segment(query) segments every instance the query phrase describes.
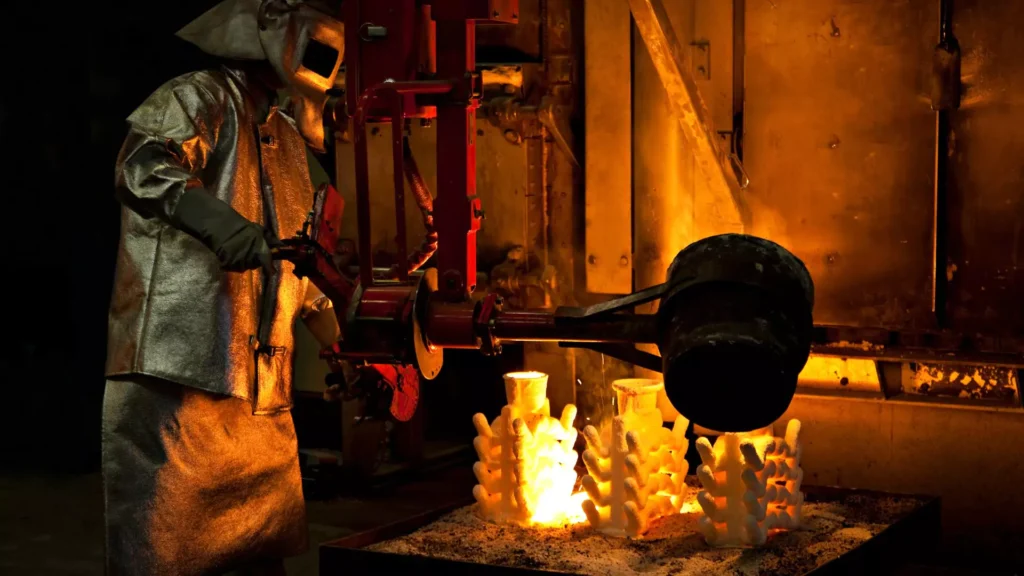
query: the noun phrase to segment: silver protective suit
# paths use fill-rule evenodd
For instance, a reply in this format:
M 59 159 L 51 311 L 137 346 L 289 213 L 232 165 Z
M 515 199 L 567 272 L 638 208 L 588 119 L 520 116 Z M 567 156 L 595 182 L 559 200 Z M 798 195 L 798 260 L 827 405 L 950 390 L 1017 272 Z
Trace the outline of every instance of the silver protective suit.
M 269 342 L 275 354 L 260 354 L 254 362 L 264 283 L 262 271 L 221 272 L 215 254 L 194 238 L 167 223 L 177 201 L 188 188 L 201 187 L 251 221 L 271 227 L 280 235 L 290 235 L 300 230 L 313 201 L 305 147 L 290 119 L 273 106 L 258 108 L 243 72 L 228 69 L 188 74 L 163 86 L 129 117 L 130 128 L 117 165 L 117 194 L 122 203 L 122 232 L 109 326 L 107 376 L 144 374 L 220 394 L 230 395 L 251 402 L 255 413 L 268 413 L 291 407 L 291 366 L 294 320 L 320 295 L 292 273 L 292 263 L 281 262 L 282 271 L 273 277 L 277 296 Z M 264 216 L 264 201 L 272 206 L 270 223 Z
M 180 31 L 177 35 L 212 55 L 239 60 L 266 60 L 289 89 L 290 113 L 308 145 L 318 152 L 324 151 L 323 110 L 327 100 L 327 92 L 334 84 L 344 52 L 344 26 L 335 16 L 340 11 L 340 2 L 328 0 L 226 0 Z M 325 48 L 330 58 L 323 75 L 305 66 L 312 42 Z
M 109 319 L 107 385 L 104 402 L 103 447 L 108 575 L 213 575 L 264 558 L 280 558 L 301 553 L 308 546 L 294 426 L 290 414 L 295 320 L 303 318 L 323 344 L 338 338 L 331 305 L 284 261 L 279 272 L 264 279 L 264 271 L 223 272 L 213 251 L 171 224 L 177 203 L 186 191 L 200 188 L 282 238 L 298 232 L 312 204 L 313 194 L 307 166 L 306 141 L 293 120 L 274 104 L 274 93 L 241 66 L 230 66 L 181 76 L 160 87 L 129 118 L 129 131 L 116 166 L 116 193 L 123 206 L 117 270 Z M 237 9 L 246 2 L 231 2 L 204 25 L 208 33 L 239 48 L 237 53 L 211 51 L 216 57 L 256 61 L 262 48 L 252 13 Z M 257 336 L 262 314 L 270 319 L 269 339 L 260 343 Z M 264 299 L 264 291 L 273 290 L 277 298 Z

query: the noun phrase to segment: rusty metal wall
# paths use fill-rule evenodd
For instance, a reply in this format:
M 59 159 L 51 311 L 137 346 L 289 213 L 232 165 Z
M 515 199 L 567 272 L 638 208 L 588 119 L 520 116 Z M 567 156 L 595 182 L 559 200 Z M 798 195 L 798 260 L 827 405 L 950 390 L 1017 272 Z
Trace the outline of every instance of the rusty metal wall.
M 541 0 L 519 0 L 518 23 L 514 26 L 499 24 L 477 24 L 477 62 L 483 64 L 514 62 L 532 62 L 539 63 L 543 61 L 542 53 L 543 45 L 542 34 L 543 30 L 542 21 L 545 16 L 542 11 Z
M 590 0 L 585 8 L 585 135 L 585 182 L 584 191 L 586 267 L 586 287 L 589 292 L 600 294 L 629 294 L 633 284 L 632 248 L 633 224 L 628 216 L 632 210 L 632 149 L 631 24 L 628 4 L 622 0 Z
M 798 395 L 777 427 L 792 418 L 801 420 L 804 446 L 802 463 L 807 484 L 844 486 L 904 493 L 939 495 L 942 500 L 943 530 L 942 555 L 951 560 L 965 561 L 978 569 L 1024 565 L 1024 549 L 1020 545 L 1020 535 L 1024 533 L 1024 492 L 1020 488 L 1024 481 L 1024 415 L 1020 410 L 969 409 L 931 404 Z
M 697 169 L 692 150 L 672 113 L 666 92 L 642 37 L 635 30 L 633 45 L 633 175 L 634 263 L 636 288 L 641 289 L 664 281 L 668 266 L 677 253 L 692 242 L 711 235 L 739 230 L 711 215 L 719 198 L 709 192 L 706 180 Z M 733 127 L 733 3 L 711 0 L 680 0 L 664 3 L 674 32 L 686 55 L 684 64 L 695 78 L 724 146 Z
M 933 327 L 931 298 L 936 119 L 927 99 L 932 49 L 938 38 L 939 0 L 852 2 L 842 1 L 774 0 L 747 2 L 745 28 L 744 164 L 749 174 L 755 233 L 780 241 L 805 260 L 817 284 L 816 322 L 905 329 Z M 922 366 L 903 363 L 877 382 L 868 374 L 860 384 L 846 374 L 824 387 L 831 396 L 797 395 L 785 418 L 800 418 L 807 431 L 804 464 L 808 483 L 939 495 L 943 498 L 944 553 L 976 565 L 1021 565 L 1024 555 L 1017 542 L 1024 528 L 1022 495 L 1024 415 L 1015 386 L 978 386 L 974 392 L 964 387 L 933 390 L 921 375 Z M 1012 127 L 1024 121 L 1024 66 L 1019 59 L 1024 36 L 1008 32 L 1007 23 L 1024 19 L 1021 3 L 972 1 L 955 3 L 954 28 L 964 56 L 965 99 L 961 110 L 952 113 L 951 155 L 949 177 L 949 220 L 936 227 L 948 237 L 948 287 L 950 327 L 967 333 L 1021 335 L 1024 285 L 1019 264 L 1024 245 L 1019 231 L 1024 215 L 1024 139 Z
M 751 181 L 748 194 L 754 221 L 751 233 L 778 241 L 803 259 L 816 281 L 815 321 L 819 323 L 869 326 L 930 328 L 931 324 L 932 232 L 935 150 L 935 117 L 927 99 L 932 50 L 938 35 L 938 1 L 767 0 L 746 2 L 743 160 Z
M 635 30 L 632 49 L 634 56 L 633 83 L 633 160 L 634 174 L 633 207 L 635 288 L 642 289 L 664 282 L 667 269 L 678 251 L 701 237 L 695 228 L 700 217 L 695 208 L 696 166 L 679 124 L 674 122 L 666 93 L 642 38 Z M 680 43 L 687 46 L 694 36 L 694 1 L 666 3 L 673 28 Z
M 964 332 L 1024 336 L 1024 135 L 1019 128 L 1024 124 L 1024 39 L 1018 24 L 1024 21 L 1024 3 L 1011 1 L 959 0 L 954 5 L 954 31 L 963 53 L 962 74 L 965 87 L 961 109 L 951 113 L 949 193 L 948 314 L 952 327 Z
M 817 287 L 816 321 L 825 324 L 933 329 L 932 291 L 936 116 L 927 101 L 932 51 L 938 36 L 939 1 L 749 0 L 742 2 L 744 34 L 742 104 L 744 166 L 752 181 L 746 193 L 753 211 L 753 233 L 777 240 L 798 254 L 812 271 Z M 1024 553 L 1016 543 L 1023 530 L 1021 485 L 1024 481 L 1024 418 L 1019 391 L 1020 372 L 973 370 L 969 382 L 945 369 L 941 388 L 931 386 L 938 372 L 921 364 L 881 364 L 858 359 L 814 358 L 785 418 L 800 418 L 806 429 L 804 459 L 808 483 L 938 495 L 944 499 L 944 554 L 980 566 L 1024 565 Z M 966 98 L 962 109 L 954 113 L 950 178 L 949 234 L 951 327 L 967 332 L 1020 335 L 1024 291 L 1020 273 L 1024 191 L 1024 139 L 1012 127 L 1021 123 L 1024 65 L 1013 60 L 1024 49 L 1024 35 L 1008 32 L 1007 22 L 1024 20 L 1024 5 L 976 1 L 956 4 L 955 30 L 963 51 Z M 676 247 L 713 232 L 701 229 L 700 184 L 641 41 L 634 43 L 634 205 L 637 289 L 658 282 Z M 678 35 L 684 42 L 701 41 L 699 9 L 687 2 L 666 3 Z M 722 119 L 725 98 L 710 97 L 712 114 Z
M 479 159 L 477 167 L 478 192 L 487 215 L 478 234 L 478 249 L 482 271 L 490 271 L 488 266 L 502 262 L 505 252 L 512 244 L 527 244 L 527 175 L 526 144 L 512 144 L 504 138 L 502 131 L 484 121 L 477 121 L 477 154 Z M 396 253 L 395 239 L 396 227 L 394 207 L 393 174 L 389 123 L 368 127 L 371 197 L 371 229 L 374 252 Z M 343 237 L 355 239 L 357 235 L 355 203 L 354 150 L 352 144 L 341 142 L 337 148 L 337 186 L 346 203 L 342 232 Z M 416 162 L 432 192 L 436 197 L 436 130 L 413 125 L 410 140 Z M 424 231 L 419 211 L 407 186 L 406 198 L 407 242 L 410 250 L 420 244 Z

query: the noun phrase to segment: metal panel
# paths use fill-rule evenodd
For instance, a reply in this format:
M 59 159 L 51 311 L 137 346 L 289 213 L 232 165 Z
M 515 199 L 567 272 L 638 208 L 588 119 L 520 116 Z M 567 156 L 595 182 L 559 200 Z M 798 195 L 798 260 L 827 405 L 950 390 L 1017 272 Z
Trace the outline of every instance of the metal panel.
M 778 241 L 803 259 L 816 281 L 815 321 L 819 323 L 877 326 L 928 327 L 934 322 L 930 302 L 935 119 L 927 97 L 932 50 L 938 31 L 938 1 L 932 0 L 853 2 L 846 0 L 746 1 L 746 28 L 744 130 L 744 164 L 751 181 L 748 195 L 754 220 L 751 233 Z
M 477 153 L 479 160 L 477 165 L 478 193 L 487 216 L 477 236 L 480 271 L 489 271 L 489 266 L 503 261 L 506 250 L 513 244 L 526 244 L 526 200 L 527 178 L 526 146 L 509 143 L 498 128 L 484 122 L 477 122 Z M 396 234 L 389 123 L 368 127 L 371 196 L 372 244 L 375 253 L 396 251 Z M 342 237 L 356 239 L 356 224 L 354 166 L 354 151 L 351 143 L 339 143 L 337 148 L 338 168 L 337 186 L 347 205 L 342 225 Z M 432 192 L 436 197 L 436 129 L 414 126 L 410 140 L 417 164 Z M 412 250 L 421 242 L 424 230 L 419 211 L 411 193 L 406 192 L 407 249 Z
M 661 0 L 629 0 L 630 7 L 639 35 L 643 40 L 667 96 L 666 100 L 672 113 L 671 118 L 678 122 L 686 138 L 687 146 L 697 168 L 703 176 L 702 182 L 714 201 L 706 207 L 698 205 L 700 218 L 742 231 L 751 218 L 742 185 L 737 179 L 737 174 L 720 137 L 712 125 L 711 115 L 695 82 L 689 50 L 683 49 L 690 43 L 684 38 L 688 35 L 692 38 L 692 24 L 676 32 L 671 13 L 685 3 L 672 3 L 668 6 Z M 693 9 L 692 3 L 688 8 L 692 19 Z
M 802 391 L 813 390 L 869 395 L 880 398 L 884 398 L 876 364 L 873 360 L 867 359 L 811 356 L 799 376 L 798 389 Z
M 664 281 L 667 268 L 678 251 L 695 241 L 714 234 L 739 231 L 739 227 L 714 217 L 713 213 L 729 211 L 731 200 L 714 196 L 696 168 L 693 149 L 687 144 L 682 129 L 675 120 L 666 92 L 644 41 L 637 36 L 634 41 L 633 106 L 634 144 L 634 229 L 636 289 L 643 289 Z M 721 24 L 731 12 L 731 3 L 711 4 L 702 0 L 687 0 L 666 4 L 669 19 L 680 44 L 688 46 L 697 38 L 708 40 L 713 47 L 731 43 L 731 27 Z M 732 59 L 714 57 L 712 77 L 732 80 Z M 709 111 L 714 117 L 731 117 L 732 103 L 729 98 L 712 98 Z M 697 27 L 699 22 L 716 22 L 715 26 Z
M 494 24 L 483 22 L 477 22 L 477 64 L 496 63 L 510 63 L 540 62 L 542 43 L 540 39 L 541 29 L 540 0 L 523 0 L 519 2 L 518 23 L 514 25 Z
M 1024 435 L 1024 413 L 1018 409 L 984 409 L 879 400 L 859 400 L 797 395 L 778 427 L 792 417 L 802 422 L 804 483 L 941 496 L 943 524 L 943 554 L 970 563 L 975 569 L 1024 565 L 1024 551 L 1019 541 L 1024 529 L 1024 490 L 1024 443 L 1016 441 Z
M 677 252 L 700 237 L 696 230 L 698 217 L 694 205 L 696 170 L 692 153 L 687 149 L 681 127 L 673 121 L 667 95 L 644 41 L 636 34 L 633 43 L 633 116 L 634 210 L 636 289 L 640 290 L 664 282 L 667 269 Z M 671 4 L 669 17 L 681 43 L 689 43 L 693 37 L 694 3 L 689 0 Z M 650 306 L 642 311 L 654 311 Z
M 478 257 L 482 265 L 496 260 L 503 261 L 505 252 L 509 246 L 516 244 L 526 244 L 527 194 L 528 177 L 526 144 L 510 144 L 499 130 L 478 121 L 477 154 L 478 191 L 486 216 L 477 235 Z M 489 272 L 490 268 L 485 266 L 482 271 Z
M 961 45 L 963 82 L 966 86 L 961 109 L 951 113 L 949 211 L 949 258 L 947 269 L 950 320 L 953 328 L 966 332 L 1024 335 L 1024 161 L 1024 135 L 1019 128 L 1024 122 L 1024 61 L 1019 57 L 1024 51 L 1024 36 L 1010 24 L 1024 22 L 1024 3 L 958 0 L 954 9 L 954 31 Z
M 695 77 L 697 87 L 704 99 L 711 116 L 713 128 L 719 133 L 730 133 L 733 129 L 733 94 L 734 90 L 733 65 L 733 26 L 734 18 L 732 2 L 720 0 L 695 0 L 694 38 L 690 45 L 692 65 L 691 70 Z
M 625 294 L 632 291 L 632 183 L 631 155 L 632 150 L 630 16 L 628 4 L 621 0 L 589 0 L 585 5 L 584 19 L 585 59 L 585 193 L 586 288 L 588 292 L 600 294 Z

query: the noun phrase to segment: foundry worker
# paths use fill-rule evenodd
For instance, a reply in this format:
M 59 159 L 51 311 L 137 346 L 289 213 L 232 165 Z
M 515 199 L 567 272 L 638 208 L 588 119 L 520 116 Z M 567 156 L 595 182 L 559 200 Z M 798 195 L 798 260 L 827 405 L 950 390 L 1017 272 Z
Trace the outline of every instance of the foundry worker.
M 282 236 L 295 235 L 312 205 L 313 192 L 307 167 L 306 147 L 324 150 L 323 108 L 343 57 L 343 27 L 338 18 L 341 0 L 227 0 L 179 31 L 177 35 L 224 62 L 222 67 L 180 76 L 158 89 L 129 118 L 129 131 L 116 165 L 116 193 L 123 206 L 116 278 L 110 313 L 106 387 L 103 422 L 103 460 L 108 574 L 153 576 L 237 573 L 284 574 L 283 558 L 302 553 L 309 546 L 295 432 L 290 413 L 294 319 L 304 318 L 322 344 L 335 343 L 339 331 L 329 301 L 293 274 L 292 263 L 272 261 L 271 250 Z M 278 90 L 288 91 L 287 107 L 276 100 Z

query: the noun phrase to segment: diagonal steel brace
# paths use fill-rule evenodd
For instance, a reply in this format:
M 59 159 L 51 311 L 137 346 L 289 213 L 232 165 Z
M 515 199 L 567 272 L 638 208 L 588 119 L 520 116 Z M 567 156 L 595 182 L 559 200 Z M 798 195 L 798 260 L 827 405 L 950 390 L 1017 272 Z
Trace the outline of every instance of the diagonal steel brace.
M 694 79 L 684 64 L 685 60 L 682 48 L 677 39 L 662 0 L 627 0 L 636 25 L 647 47 L 659 76 L 667 92 L 670 105 L 682 128 L 684 135 L 692 146 L 698 166 L 706 178 L 710 189 L 716 196 L 730 199 L 738 220 L 746 229 L 750 222 L 750 213 L 742 194 L 745 183 L 741 185 L 731 164 L 733 160 L 720 146 L 718 137 L 711 124 L 711 119 Z

